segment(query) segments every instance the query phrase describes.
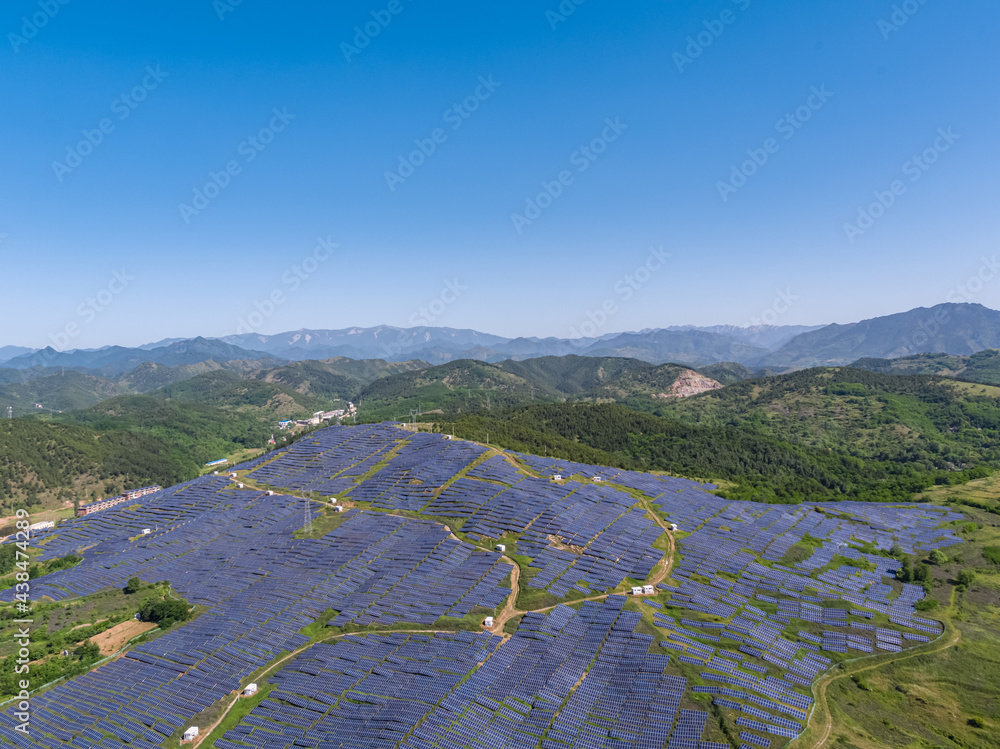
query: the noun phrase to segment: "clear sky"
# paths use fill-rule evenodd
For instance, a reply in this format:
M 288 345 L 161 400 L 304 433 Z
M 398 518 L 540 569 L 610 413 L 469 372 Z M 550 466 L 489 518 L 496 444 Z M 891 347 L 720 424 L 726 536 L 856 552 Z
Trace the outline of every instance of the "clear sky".
M 811 3 L 792 0 L 520 1 L 492 3 L 350 0 L 280 4 L 261 0 L 101 3 L 76 0 L 7 0 L 1 9 L 0 251 L 5 285 L 0 300 L 0 344 L 78 348 L 230 333 L 251 316 L 259 332 L 421 322 L 502 334 L 567 336 L 595 316 L 601 333 L 676 325 L 846 322 L 951 300 L 1000 306 L 1000 268 L 992 267 L 998 232 L 1000 6 L 995 0 Z

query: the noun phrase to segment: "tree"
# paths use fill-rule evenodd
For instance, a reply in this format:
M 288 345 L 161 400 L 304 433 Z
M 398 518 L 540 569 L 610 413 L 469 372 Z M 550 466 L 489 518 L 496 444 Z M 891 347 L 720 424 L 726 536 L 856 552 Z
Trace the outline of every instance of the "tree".
M 972 570 L 964 569 L 958 573 L 957 580 L 958 584 L 965 587 L 971 586 L 975 580 L 976 576 Z
M 139 612 L 141 621 L 158 623 L 164 630 L 177 621 L 183 621 L 190 618 L 189 603 L 181 599 L 157 599 L 151 596 L 141 606 Z
M 100 657 L 100 649 L 98 645 L 90 640 L 84 642 L 74 650 L 74 654 L 84 661 L 95 660 Z
M 901 561 L 902 565 L 897 574 L 897 578 L 900 582 L 909 583 L 913 581 L 913 573 L 909 558 L 904 556 Z
M 124 594 L 131 595 L 142 589 L 142 581 L 136 576 L 129 578 L 123 590 Z
M 938 549 L 933 549 L 929 556 L 930 563 L 939 566 L 944 564 L 948 562 L 948 558 L 942 551 Z
M 930 581 L 930 567 L 924 563 L 916 567 L 913 572 L 913 578 L 914 582 L 927 583 Z

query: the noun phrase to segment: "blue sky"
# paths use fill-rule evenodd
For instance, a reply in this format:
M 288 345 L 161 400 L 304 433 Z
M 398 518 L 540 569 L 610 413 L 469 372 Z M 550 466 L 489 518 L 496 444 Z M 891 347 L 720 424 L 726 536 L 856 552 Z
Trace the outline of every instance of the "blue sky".
M 10 0 L 0 12 L 3 111 L 0 115 L 0 255 L 5 273 L 0 344 L 76 348 L 235 332 L 241 322 L 260 332 L 422 322 L 509 335 L 569 335 L 591 319 L 600 333 L 682 324 L 847 322 L 952 299 L 1000 307 L 1000 281 L 985 280 L 997 249 L 1000 99 L 995 39 L 1000 7 L 991 0 L 942 0 L 825 4 L 762 0 L 611 3 L 510 2 L 483 4 L 373 0 L 278 5 L 258 0 L 123 4 Z

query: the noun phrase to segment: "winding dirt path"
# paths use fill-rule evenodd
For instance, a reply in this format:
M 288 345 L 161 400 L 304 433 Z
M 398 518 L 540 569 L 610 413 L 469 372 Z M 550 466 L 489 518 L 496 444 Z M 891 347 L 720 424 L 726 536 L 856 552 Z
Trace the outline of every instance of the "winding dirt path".
M 815 701 L 813 713 L 807 725 L 820 714 L 824 714 L 822 733 L 816 737 L 815 743 L 803 744 L 811 749 L 821 749 L 830 738 L 834 727 L 833 717 L 827 696 L 828 687 L 838 680 L 871 670 L 917 657 L 936 654 L 957 645 L 961 640 L 961 633 L 949 623 L 950 635 L 943 643 L 936 641 L 928 645 L 901 652 L 898 657 L 893 657 L 875 662 L 868 662 L 868 657 L 854 661 L 855 666 L 836 673 L 828 672 L 815 683 L 813 690 Z M 808 733 L 804 732 L 799 737 L 788 744 L 789 748 L 804 737 L 808 739 Z M 837 665 L 846 665 L 846 661 Z
M 504 555 L 503 560 L 512 566 L 512 592 L 507 601 L 504 608 L 494 619 L 494 625 L 488 629 L 494 634 L 505 636 L 504 627 L 511 618 L 529 613 L 543 613 L 556 608 L 559 604 L 530 611 L 522 611 L 515 608 L 520 592 L 520 565 Z M 648 500 L 642 499 L 640 503 L 645 511 L 663 530 L 666 535 L 668 547 L 663 558 L 658 564 L 659 570 L 654 572 L 647 580 L 645 584 L 656 585 L 668 578 L 672 570 L 675 551 L 675 539 L 669 525 L 658 516 L 650 506 Z M 617 589 L 607 593 L 575 600 L 570 603 L 604 600 L 610 596 L 624 593 L 626 589 Z
M 329 636 L 307 644 L 274 663 L 256 678 L 261 682 L 283 663 L 299 655 L 313 646 L 321 643 L 352 636 L 366 637 L 366 633 L 360 632 L 356 633 L 342 633 Z M 232 701 L 213 724 L 199 733 L 199 737 L 187 744 L 181 744 L 196 749 L 211 735 L 243 697 L 241 692 Z M 373 634 L 388 634 L 398 632 L 417 634 L 453 634 L 455 631 L 441 630 L 388 629 Z

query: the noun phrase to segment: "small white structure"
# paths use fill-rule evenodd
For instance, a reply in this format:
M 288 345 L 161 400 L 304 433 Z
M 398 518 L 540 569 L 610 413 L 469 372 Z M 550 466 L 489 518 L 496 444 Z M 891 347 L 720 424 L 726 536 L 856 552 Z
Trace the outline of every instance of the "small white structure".
M 563 480 L 563 476 L 559 474 L 557 474 L 552 477 L 553 482 L 554 481 L 561 481 Z
M 592 480 L 596 483 L 602 483 L 604 479 L 600 476 L 594 476 Z
M 186 729 L 183 735 L 183 741 L 190 741 L 196 738 L 199 734 L 199 729 L 197 726 L 193 726 L 187 729 Z
M 675 523 L 671 523 L 670 526 L 671 531 L 675 531 L 673 532 L 679 531 L 678 525 Z
M 637 596 L 639 596 L 643 594 L 643 588 L 640 586 L 633 586 L 631 589 L 632 595 Z
M 147 528 L 146 528 L 142 530 L 142 535 L 150 535 L 151 533 L 151 529 Z
M 274 496 L 274 491 L 272 490 L 267 490 L 266 493 L 267 496 Z
M 55 521 L 41 521 L 36 523 L 29 525 L 28 530 L 33 531 L 48 529 L 55 527 Z
M 244 489 L 244 484 L 242 483 L 238 483 L 237 485 L 238 489 Z
M 231 472 L 231 477 L 235 479 L 236 477 L 237 479 L 237 473 L 233 472 L 232 474 Z
M 244 689 L 243 694 L 245 696 L 251 696 L 256 694 L 258 688 L 256 683 L 251 683 Z
M 338 513 L 342 513 L 345 509 L 343 505 L 333 505 L 333 510 Z
M 494 617 L 490 616 L 489 616 L 485 618 L 484 622 L 484 626 L 487 628 L 491 628 L 494 624 Z
M 653 585 L 643 585 L 643 593 L 646 595 L 655 595 L 655 589 Z
M 495 550 L 502 553 L 506 551 L 506 546 L 503 544 L 497 544 L 495 548 Z

